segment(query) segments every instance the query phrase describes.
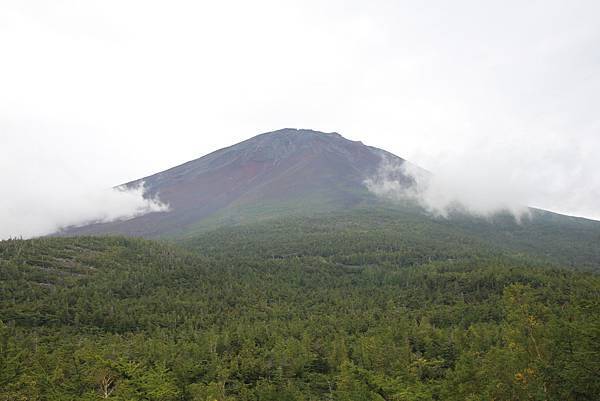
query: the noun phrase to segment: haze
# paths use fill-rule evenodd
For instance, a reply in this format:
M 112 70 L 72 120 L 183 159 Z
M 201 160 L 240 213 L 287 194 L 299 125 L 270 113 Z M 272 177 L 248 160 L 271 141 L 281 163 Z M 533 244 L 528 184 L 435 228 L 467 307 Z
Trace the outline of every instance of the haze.
M 4 0 L 0 5 L 0 189 L 0 238 L 42 235 L 69 224 L 126 217 L 165 206 L 143 199 L 139 193 L 114 193 L 109 187 L 154 173 L 267 131 L 289 126 L 339 132 L 346 137 L 386 149 L 434 173 L 439 202 L 461 201 L 480 213 L 527 205 L 600 220 L 600 109 L 600 3 L 593 1 L 419 2 L 397 1 L 265 1 L 241 2 L 69 1 L 53 2 Z

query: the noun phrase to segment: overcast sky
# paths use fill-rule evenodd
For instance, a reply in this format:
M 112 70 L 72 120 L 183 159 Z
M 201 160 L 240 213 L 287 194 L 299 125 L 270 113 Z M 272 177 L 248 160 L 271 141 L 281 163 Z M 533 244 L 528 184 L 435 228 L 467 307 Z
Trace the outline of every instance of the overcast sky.
M 535 206 L 573 215 L 600 218 L 600 1 L 310 1 L 187 1 L 73 0 L 51 1 L 1 0 L 0 13 L 0 237 L 37 235 L 80 220 L 134 214 L 148 206 L 102 192 L 114 185 L 157 172 L 263 132 L 290 126 L 337 132 L 351 139 L 386 149 L 433 172 L 455 193 Z

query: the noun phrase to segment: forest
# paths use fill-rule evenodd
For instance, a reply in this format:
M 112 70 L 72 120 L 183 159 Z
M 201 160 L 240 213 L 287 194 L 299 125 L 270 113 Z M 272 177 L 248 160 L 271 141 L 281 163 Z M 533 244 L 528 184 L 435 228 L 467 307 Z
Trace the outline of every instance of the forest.
M 580 249 L 560 243 L 560 235 L 546 236 L 527 249 L 473 235 L 445 229 L 443 222 L 426 224 L 371 215 L 354 215 L 317 219 L 291 218 L 215 230 L 178 241 L 152 241 L 121 237 L 91 237 L 19 239 L 0 241 L 0 400 L 89 400 L 208 401 L 219 400 L 457 401 L 522 400 L 591 401 L 600 399 L 600 280 L 595 247 Z

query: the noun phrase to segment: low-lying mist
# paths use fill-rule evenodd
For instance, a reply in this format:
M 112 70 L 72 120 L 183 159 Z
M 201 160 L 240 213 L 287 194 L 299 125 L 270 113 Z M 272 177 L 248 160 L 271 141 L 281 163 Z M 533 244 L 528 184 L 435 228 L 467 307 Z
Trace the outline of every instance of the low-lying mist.
M 78 183 L 67 187 L 59 184 L 52 188 L 49 184 L 33 186 L 22 185 L 12 196 L 9 203 L 5 197 L 0 198 L 0 239 L 20 237 L 27 238 L 50 234 L 70 226 L 80 226 L 85 224 L 125 220 L 151 212 L 167 211 L 169 206 L 156 199 L 145 199 L 143 185 L 131 188 L 122 187 L 99 189 L 88 183 Z M 14 195 L 19 196 L 19 201 L 15 202 Z
M 377 173 L 365 181 L 367 188 L 376 195 L 389 200 L 409 200 L 417 203 L 430 213 L 436 216 L 447 217 L 454 211 L 481 217 L 488 217 L 501 212 L 509 212 L 519 221 L 530 214 L 526 205 L 525 196 L 510 180 L 500 179 L 490 172 L 471 164 L 470 169 L 461 168 L 459 172 L 452 168 L 442 171 L 431 173 L 409 162 L 399 163 L 384 157 Z

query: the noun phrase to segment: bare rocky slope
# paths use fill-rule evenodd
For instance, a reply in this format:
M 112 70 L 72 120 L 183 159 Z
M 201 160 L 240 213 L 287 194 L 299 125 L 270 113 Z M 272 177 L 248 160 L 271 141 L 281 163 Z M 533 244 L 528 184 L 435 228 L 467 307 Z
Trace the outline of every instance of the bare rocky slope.
M 380 149 L 365 145 L 361 142 L 348 140 L 337 133 L 326 133 L 310 130 L 288 128 L 262 134 L 227 148 L 221 149 L 200 158 L 162 172 L 125 184 L 128 188 L 144 183 L 145 196 L 159 199 L 170 206 L 170 211 L 151 213 L 125 221 L 89 225 L 65 230 L 62 234 L 71 235 L 100 234 L 120 234 L 149 237 L 169 236 L 178 235 L 210 226 L 241 222 L 260 218 L 309 212 L 342 210 L 375 200 L 364 185 L 365 179 L 375 174 L 383 159 L 398 165 L 405 162 L 402 158 Z M 400 175 L 395 178 L 409 185 L 411 179 Z

